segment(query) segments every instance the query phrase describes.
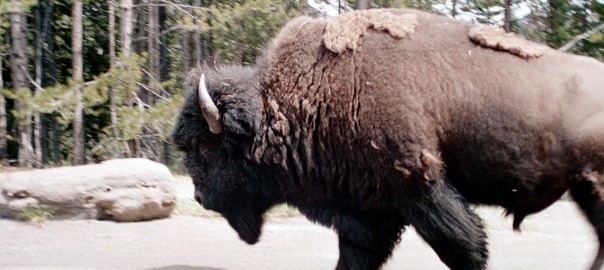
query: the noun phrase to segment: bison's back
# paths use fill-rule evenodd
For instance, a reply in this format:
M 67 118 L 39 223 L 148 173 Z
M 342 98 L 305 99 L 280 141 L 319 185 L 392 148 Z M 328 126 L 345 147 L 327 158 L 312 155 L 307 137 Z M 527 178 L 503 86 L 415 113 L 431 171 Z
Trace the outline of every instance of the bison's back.
M 442 152 L 447 167 L 447 175 L 470 201 L 502 205 L 520 214 L 537 211 L 553 202 L 567 189 L 567 178 L 574 168 L 569 165 L 568 142 L 585 139 L 572 136 L 573 130 L 568 123 L 586 123 L 594 113 L 577 114 L 577 120 L 569 121 L 569 112 L 580 111 L 583 103 L 602 104 L 602 90 L 594 90 L 593 85 L 604 85 L 601 77 L 586 77 L 582 70 L 593 70 L 592 65 L 604 72 L 601 63 L 587 63 L 579 57 L 568 55 L 546 48 L 540 57 L 526 59 L 505 51 L 498 51 L 475 44 L 468 37 L 472 24 L 413 10 L 387 10 L 394 14 L 414 14 L 417 20 L 414 31 L 403 37 L 395 37 L 385 31 L 368 28 L 351 48 L 335 54 L 324 46 L 323 37 L 328 21 L 300 18 L 286 26 L 269 49 L 264 64 L 268 67 L 264 79 L 267 98 L 275 101 L 291 121 L 299 125 L 302 134 L 314 134 L 321 142 L 321 147 L 308 147 L 327 158 L 336 153 L 350 153 L 349 149 L 361 149 L 345 158 L 365 164 L 368 159 L 376 159 L 390 167 L 395 160 L 413 157 L 423 149 Z M 595 119 L 590 134 L 604 134 L 600 119 Z M 361 170 L 372 170 L 376 166 L 369 164 Z M 586 102 L 568 102 L 579 97 Z M 307 141 L 308 146 L 317 142 Z M 576 66 L 585 68 L 573 70 Z

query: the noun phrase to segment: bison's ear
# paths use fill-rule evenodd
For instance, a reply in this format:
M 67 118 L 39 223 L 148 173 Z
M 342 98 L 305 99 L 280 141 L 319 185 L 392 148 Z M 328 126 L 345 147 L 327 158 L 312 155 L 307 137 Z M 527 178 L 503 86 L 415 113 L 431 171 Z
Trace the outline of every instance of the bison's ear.
M 233 134 L 252 136 L 259 132 L 261 120 L 261 110 L 262 102 L 258 96 L 249 95 L 248 93 L 239 93 L 239 94 L 223 96 L 221 100 L 223 107 L 223 124 L 226 131 Z

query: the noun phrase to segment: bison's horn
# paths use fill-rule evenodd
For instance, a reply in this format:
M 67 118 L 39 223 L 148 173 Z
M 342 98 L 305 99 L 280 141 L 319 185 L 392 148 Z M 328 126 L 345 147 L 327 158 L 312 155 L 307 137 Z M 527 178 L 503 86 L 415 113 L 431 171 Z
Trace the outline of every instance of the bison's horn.
M 209 126 L 210 131 L 215 134 L 220 134 L 223 130 L 223 126 L 220 120 L 220 114 L 218 108 L 211 98 L 207 89 L 205 82 L 205 74 L 202 73 L 200 78 L 198 90 L 199 101 L 202 113 L 207 122 Z

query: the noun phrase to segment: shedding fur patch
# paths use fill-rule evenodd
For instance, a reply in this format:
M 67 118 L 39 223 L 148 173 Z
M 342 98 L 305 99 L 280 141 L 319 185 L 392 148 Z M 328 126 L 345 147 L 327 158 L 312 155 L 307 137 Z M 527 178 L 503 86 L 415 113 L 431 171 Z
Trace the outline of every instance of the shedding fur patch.
M 417 20 L 415 14 L 406 14 L 400 15 L 394 14 L 386 10 L 364 10 L 345 13 L 331 20 L 327 23 L 323 37 L 324 44 L 327 49 L 336 53 L 341 53 L 348 49 L 355 50 L 359 39 L 368 29 L 372 28 L 376 30 L 388 32 L 392 37 L 399 38 L 403 38 L 413 33 L 417 24 Z
M 478 25 L 478 26 L 471 28 L 469 32 L 469 38 L 474 42 L 484 47 L 502 51 L 506 51 L 523 58 L 528 59 L 541 57 L 548 47 L 544 45 L 529 41 L 520 37 L 519 37 L 512 33 L 506 33 L 503 29 L 496 27 L 484 25 Z
M 589 184 L 592 187 L 591 194 L 592 195 L 600 200 L 604 197 L 604 188 L 602 187 L 603 183 L 601 175 L 598 171 L 594 171 L 590 168 L 588 168 L 583 170 L 582 176 Z

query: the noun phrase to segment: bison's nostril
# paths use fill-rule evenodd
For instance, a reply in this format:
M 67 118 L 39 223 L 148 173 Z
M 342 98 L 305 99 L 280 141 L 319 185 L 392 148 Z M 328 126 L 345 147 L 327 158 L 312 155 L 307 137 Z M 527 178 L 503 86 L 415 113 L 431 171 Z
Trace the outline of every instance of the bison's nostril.
M 202 204 L 202 200 L 203 196 L 201 192 L 199 191 L 195 191 L 194 196 L 195 200 L 200 204 Z

